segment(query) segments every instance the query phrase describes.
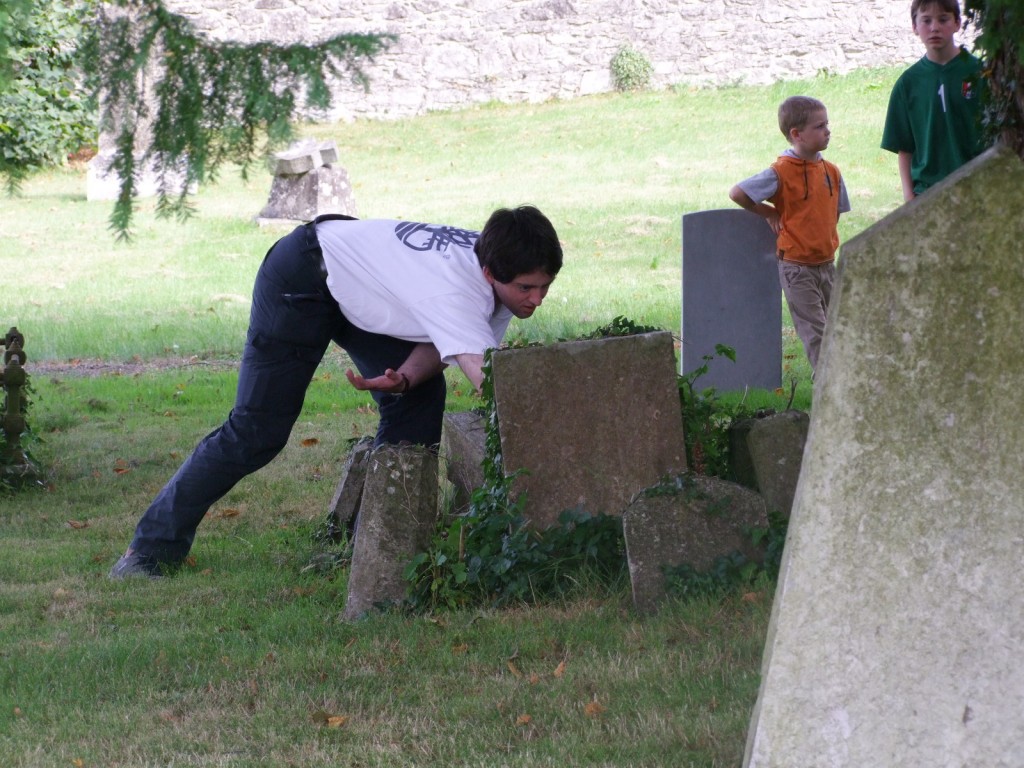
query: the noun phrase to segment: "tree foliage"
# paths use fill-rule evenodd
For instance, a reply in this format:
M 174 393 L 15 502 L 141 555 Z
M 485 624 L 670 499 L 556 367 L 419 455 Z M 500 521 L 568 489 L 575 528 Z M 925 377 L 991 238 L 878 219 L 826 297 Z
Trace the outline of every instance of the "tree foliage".
M 1024 57 L 1024 4 L 1019 0 L 965 0 L 964 8 L 967 19 L 979 28 L 976 44 L 986 64 L 986 75 L 989 85 L 985 117 L 986 128 L 993 138 L 998 138 L 1024 159 Z
M 70 3 L 65 0 L 38 0 L 31 4 L 22 0 L 15 0 L 0 10 L 0 174 L 5 180 L 9 193 L 14 193 L 27 174 L 39 168 L 63 163 L 69 153 L 94 142 L 95 122 L 93 110 L 82 92 L 74 58 L 76 42 L 81 30 L 81 21 L 90 0 Z
M 88 89 L 99 99 L 101 128 L 114 134 L 116 147 L 111 167 L 121 182 L 110 225 L 120 238 L 128 235 L 132 218 L 136 173 L 152 165 L 159 179 L 158 213 L 183 218 L 191 213 L 187 191 L 197 183 L 213 180 L 224 162 L 240 163 L 244 173 L 254 160 L 292 137 L 292 124 L 300 109 L 326 109 L 332 100 L 327 81 L 347 75 L 364 89 L 369 83 L 360 63 L 371 59 L 393 42 L 393 36 L 344 34 L 313 45 L 283 45 L 266 41 L 249 44 L 223 43 L 203 39 L 186 19 L 168 11 L 162 0 L 115 0 L 100 7 L 97 23 L 90 25 L 80 48 L 81 63 L 88 74 Z

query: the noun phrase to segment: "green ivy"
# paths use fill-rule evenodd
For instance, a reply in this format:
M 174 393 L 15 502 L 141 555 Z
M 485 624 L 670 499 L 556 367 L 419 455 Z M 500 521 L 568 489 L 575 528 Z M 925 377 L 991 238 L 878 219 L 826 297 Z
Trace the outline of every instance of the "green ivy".
M 83 94 L 75 62 L 76 41 L 82 32 L 82 20 L 90 17 L 92 4 L 90 0 L 69 3 L 64 0 L 38 0 L 33 4 L 16 3 L 0 13 L 0 123 L 0 174 L 4 179 L 8 193 L 14 194 L 28 174 L 40 168 L 63 165 L 69 154 L 85 146 L 94 145 L 96 136 L 96 113 L 94 107 Z
M 528 525 L 524 513 L 526 494 L 513 496 L 512 487 L 516 474 L 506 478 L 503 467 L 491 372 L 491 352 L 486 353 L 482 391 L 486 429 L 483 485 L 474 491 L 468 513 L 453 520 L 435 534 L 429 549 L 412 560 L 404 572 L 409 585 L 408 604 L 414 610 L 433 610 L 483 602 L 498 606 L 516 602 L 532 603 L 561 593 L 573 584 L 573 576 L 585 576 L 610 584 L 627 572 L 621 517 L 590 514 L 580 509 L 562 511 L 558 524 L 540 532 Z
M 619 49 L 611 61 L 611 69 L 615 86 L 618 91 L 640 91 L 646 89 L 649 85 L 653 70 L 652 64 L 645 55 L 631 46 L 626 45 Z
M 723 402 L 713 387 L 698 389 L 696 382 L 709 371 L 709 364 L 716 356 L 723 357 L 735 362 L 735 349 L 720 344 L 715 346 L 715 355 L 705 355 L 701 366 L 679 378 L 679 391 L 684 427 L 684 434 L 687 456 L 687 466 L 696 473 L 729 479 L 729 427 L 737 421 L 753 416 L 754 412 L 742 402 L 730 405 Z

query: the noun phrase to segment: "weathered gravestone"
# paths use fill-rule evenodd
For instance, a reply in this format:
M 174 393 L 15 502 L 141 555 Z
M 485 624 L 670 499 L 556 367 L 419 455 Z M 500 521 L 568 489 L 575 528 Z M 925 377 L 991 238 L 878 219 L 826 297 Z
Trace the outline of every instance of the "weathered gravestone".
M 437 514 L 438 467 L 436 454 L 422 447 L 382 446 L 373 450 L 366 460 L 366 475 L 359 511 L 359 521 L 349 579 L 347 600 L 343 616 L 347 620 L 357 619 L 374 609 L 397 604 L 404 599 L 408 586 L 403 576 L 405 567 L 416 554 L 428 549 Z
M 654 611 L 667 594 L 668 585 L 664 568 L 687 565 L 700 573 L 710 571 L 718 559 L 739 552 L 752 562 L 762 559 L 747 532 L 752 528 L 765 528 L 768 522 L 764 500 L 759 494 L 741 485 L 709 476 L 683 474 L 664 481 L 637 496 L 623 513 L 623 527 L 634 605 L 638 611 L 646 613 Z
M 328 536 L 335 541 L 339 541 L 348 533 L 354 532 L 363 493 L 368 462 L 373 446 L 373 437 L 365 436 L 358 440 L 352 448 L 344 464 L 342 474 L 328 508 Z
M 486 425 L 484 419 L 480 414 L 471 411 L 444 413 L 442 437 L 440 451 L 445 475 L 453 488 L 452 507 L 455 514 L 464 513 L 468 509 L 473 491 L 481 487 L 484 483 L 483 461 L 485 457 L 486 439 Z
M 729 427 L 730 465 L 738 482 L 759 492 L 764 499 L 769 512 L 777 512 L 789 519 L 801 467 L 810 420 L 807 412 L 788 410 L 780 413 L 742 420 Z
M 1020 464 L 1024 439 L 1024 357 L 1021 338 L 1024 279 L 1024 164 L 1009 150 L 991 150 L 844 246 L 817 380 L 812 419 L 767 640 L 760 695 L 749 730 L 745 768 L 934 768 L 938 766 L 1016 768 L 1024 764 L 1024 584 L 1018 575 L 1024 558 L 1024 474 Z
M 713 387 L 721 391 L 738 391 L 747 387 L 773 389 L 780 387 L 782 372 L 782 336 L 781 291 L 778 278 L 775 237 L 765 220 L 753 213 L 738 208 L 695 212 L 682 216 L 682 338 L 681 373 L 686 374 L 702 366 L 706 356 L 712 357 L 708 372 L 697 382 L 701 388 Z M 727 345 L 736 351 L 736 362 L 714 355 L 717 344 Z
M 356 216 L 356 208 L 353 190 L 346 170 L 338 164 L 337 148 L 334 142 L 305 142 L 297 142 L 287 150 L 274 155 L 273 179 L 268 201 L 257 217 L 259 223 L 282 220 L 295 221 L 309 221 L 320 215 L 331 213 Z
M 495 351 L 491 361 L 504 472 L 526 471 L 513 481 L 513 495 L 527 491 L 526 517 L 534 527 L 545 528 L 557 524 L 561 511 L 578 508 L 594 514 L 620 515 L 634 494 L 666 475 L 687 469 L 672 336 L 665 331 L 638 335 L 558 343 L 541 347 Z

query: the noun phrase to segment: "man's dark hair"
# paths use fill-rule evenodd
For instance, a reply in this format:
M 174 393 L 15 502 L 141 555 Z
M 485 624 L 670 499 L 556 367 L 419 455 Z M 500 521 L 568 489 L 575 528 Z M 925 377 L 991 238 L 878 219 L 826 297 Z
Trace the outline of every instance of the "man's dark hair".
M 952 13 L 958 22 L 961 18 L 961 12 L 958 0 L 912 0 L 911 9 L 912 22 L 916 25 L 916 21 L 918 13 L 923 6 L 934 4 L 938 5 L 941 9 L 947 13 Z
M 553 225 L 535 206 L 521 206 L 513 209 L 504 208 L 494 211 L 486 222 L 475 245 L 475 252 L 482 268 L 486 267 L 498 282 L 507 283 L 513 281 L 516 276 L 540 270 L 553 277 L 557 275 L 562 265 L 563 257 L 561 245 Z

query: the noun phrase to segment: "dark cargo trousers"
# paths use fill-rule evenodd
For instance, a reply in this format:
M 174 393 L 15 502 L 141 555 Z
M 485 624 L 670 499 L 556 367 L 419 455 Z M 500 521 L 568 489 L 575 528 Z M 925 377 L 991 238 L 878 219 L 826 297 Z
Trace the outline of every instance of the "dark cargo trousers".
M 131 548 L 142 555 L 164 563 L 179 563 L 189 553 L 197 528 L 209 508 L 245 476 L 268 464 L 284 447 L 303 406 L 304 395 L 331 340 L 343 348 L 366 379 L 382 375 L 386 368 L 397 368 L 407 358 L 415 343 L 360 330 L 345 318 L 326 286 L 322 255 L 313 224 L 301 226 L 277 242 L 266 255 L 255 280 L 249 328 L 239 371 L 238 388 L 234 405 L 225 423 L 205 437 L 157 496 L 137 524 Z M 436 446 L 440 441 L 446 391 L 444 375 L 440 374 L 400 396 L 373 392 L 380 416 L 375 445 L 407 443 Z

